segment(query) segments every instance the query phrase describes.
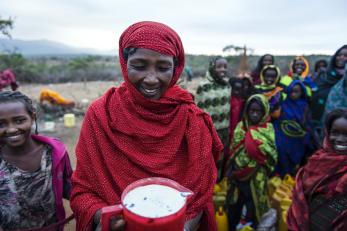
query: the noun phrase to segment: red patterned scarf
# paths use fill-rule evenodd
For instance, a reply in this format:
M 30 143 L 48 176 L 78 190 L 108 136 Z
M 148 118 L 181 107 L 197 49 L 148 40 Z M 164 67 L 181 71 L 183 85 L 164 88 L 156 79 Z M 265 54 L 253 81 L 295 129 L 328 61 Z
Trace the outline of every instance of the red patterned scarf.
M 199 230 L 216 230 L 212 202 L 213 187 L 216 180 L 215 160 L 222 149 L 222 145 L 213 126 L 211 118 L 195 105 L 191 95 L 186 91 L 175 85 L 184 67 L 184 53 L 182 44 L 177 34 L 170 28 L 162 24 L 153 22 L 140 22 L 129 27 L 120 38 L 119 47 L 119 56 L 125 82 L 120 87 L 110 89 L 106 94 L 91 105 L 85 117 L 76 151 L 77 159 L 77 167 L 73 177 L 73 189 L 71 199 L 71 206 L 76 215 L 77 225 L 77 230 L 84 230 L 90 226 L 92 218 L 96 211 L 102 207 L 119 203 L 121 194 L 125 187 L 136 180 L 148 177 L 164 177 L 169 178 L 192 190 L 195 194 L 187 208 L 187 219 L 191 219 L 200 212 L 204 211 L 203 219 Z M 149 100 L 142 96 L 128 80 L 126 62 L 123 57 L 122 50 L 129 47 L 150 49 L 176 58 L 178 62 L 169 88 L 159 100 Z
M 331 198 L 339 194 L 347 193 L 347 155 L 339 155 L 334 152 L 326 139 L 323 148 L 315 153 L 309 160 L 306 166 L 300 169 L 296 177 L 296 185 L 293 194 L 293 202 L 288 212 L 287 221 L 289 230 L 309 230 L 309 206 L 308 204 L 314 194 L 318 194 L 323 196 L 327 199 Z M 343 225 L 347 226 L 347 214 L 343 212 L 335 221 L 341 224 L 332 224 L 336 229 L 338 225 Z M 344 224 L 340 223 L 344 220 Z

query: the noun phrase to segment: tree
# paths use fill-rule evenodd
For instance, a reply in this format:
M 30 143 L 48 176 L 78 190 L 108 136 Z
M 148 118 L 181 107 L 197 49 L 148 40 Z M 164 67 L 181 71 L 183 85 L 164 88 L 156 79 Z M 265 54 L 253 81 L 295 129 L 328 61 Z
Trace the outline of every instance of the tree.
M 90 56 L 86 57 L 81 57 L 75 58 L 69 62 L 68 67 L 79 76 L 83 76 L 84 87 L 86 90 L 86 72 L 90 65 L 90 62 L 93 61 L 93 57 Z
M 0 33 L 10 38 L 11 38 L 11 36 L 9 32 L 9 30 L 13 28 L 13 20 L 11 18 L 7 19 L 2 19 L 0 15 Z
M 240 63 L 238 73 L 239 76 L 248 76 L 249 74 L 249 66 L 248 62 L 247 51 L 253 52 L 253 49 L 251 48 L 247 48 L 245 44 L 243 47 L 232 45 L 228 45 L 223 48 L 223 52 L 228 52 L 232 50 L 233 50 L 237 53 L 239 53 L 241 57 L 240 59 Z

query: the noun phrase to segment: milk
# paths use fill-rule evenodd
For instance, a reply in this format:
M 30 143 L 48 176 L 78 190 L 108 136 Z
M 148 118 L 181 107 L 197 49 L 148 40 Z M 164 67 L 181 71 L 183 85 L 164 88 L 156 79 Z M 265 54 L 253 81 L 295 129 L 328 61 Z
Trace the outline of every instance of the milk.
M 126 194 L 123 200 L 123 203 L 126 208 L 132 212 L 138 215 L 149 218 L 157 218 L 167 216 L 175 213 L 179 211 L 184 205 L 186 201 L 187 194 L 170 187 L 162 185 L 150 184 L 152 185 L 148 185 L 135 188 Z

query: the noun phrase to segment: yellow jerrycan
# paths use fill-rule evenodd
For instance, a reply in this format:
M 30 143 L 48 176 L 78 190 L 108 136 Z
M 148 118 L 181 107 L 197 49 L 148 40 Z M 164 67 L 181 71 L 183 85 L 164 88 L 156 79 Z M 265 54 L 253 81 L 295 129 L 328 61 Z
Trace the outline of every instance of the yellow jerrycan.
M 225 212 L 221 206 L 220 206 L 217 212 L 216 211 L 215 217 L 217 225 L 217 231 L 228 231 L 228 221 L 227 216 Z

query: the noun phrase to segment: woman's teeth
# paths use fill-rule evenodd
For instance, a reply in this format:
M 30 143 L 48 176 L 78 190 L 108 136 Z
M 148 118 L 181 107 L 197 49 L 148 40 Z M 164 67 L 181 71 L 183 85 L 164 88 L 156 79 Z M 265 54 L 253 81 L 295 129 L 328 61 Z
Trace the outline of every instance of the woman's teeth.
M 344 151 L 347 150 L 347 146 L 345 145 L 335 145 L 335 149 L 340 151 Z

